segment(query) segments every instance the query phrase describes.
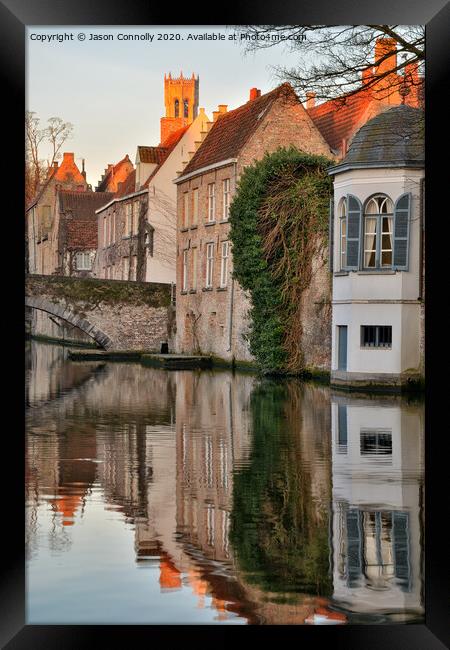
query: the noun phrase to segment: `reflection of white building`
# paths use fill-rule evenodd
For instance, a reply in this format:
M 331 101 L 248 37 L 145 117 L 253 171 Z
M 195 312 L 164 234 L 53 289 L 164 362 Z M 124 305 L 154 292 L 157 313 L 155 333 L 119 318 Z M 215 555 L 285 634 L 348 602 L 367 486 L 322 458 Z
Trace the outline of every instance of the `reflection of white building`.
M 424 415 L 422 406 L 407 406 L 397 401 L 367 400 L 332 396 L 333 545 L 334 599 L 349 610 L 359 613 L 399 614 L 403 616 L 423 615 L 423 606 L 421 593 L 423 576 L 421 563 L 423 482 L 423 435 Z
M 387 110 L 366 123 L 356 134 L 344 160 L 329 171 L 334 177 L 334 213 L 332 233 L 333 247 L 333 299 L 331 383 L 356 385 L 379 384 L 400 385 L 419 378 L 423 373 L 423 191 L 424 169 L 423 114 L 421 110 L 402 105 Z

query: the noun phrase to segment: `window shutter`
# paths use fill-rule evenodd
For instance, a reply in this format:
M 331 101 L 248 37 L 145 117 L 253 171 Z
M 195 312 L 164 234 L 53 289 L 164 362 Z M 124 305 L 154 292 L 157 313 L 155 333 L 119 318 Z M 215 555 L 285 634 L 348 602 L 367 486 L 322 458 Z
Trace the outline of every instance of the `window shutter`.
M 329 270 L 331 274 L 333 272 L 334 264 L 334 206 L 334 201 L 333 197 L 330 198 L 329 215 L 329 249 L 328 253 L 329 257 Z
M 347 195 L 347 263 L 346 268 L 350 270 L 356 270 L 359 268 L 360 252 L 360 242 L 362 210 L 362 205 L 358 198 L 352 195 Z
M 407 193 L 400 196 L 395 205 L 394 210 L 394 233 L 393 256 L 393 267 L 400 270 L 408 270 L 409 229 L 411 198 L 411 194 Z

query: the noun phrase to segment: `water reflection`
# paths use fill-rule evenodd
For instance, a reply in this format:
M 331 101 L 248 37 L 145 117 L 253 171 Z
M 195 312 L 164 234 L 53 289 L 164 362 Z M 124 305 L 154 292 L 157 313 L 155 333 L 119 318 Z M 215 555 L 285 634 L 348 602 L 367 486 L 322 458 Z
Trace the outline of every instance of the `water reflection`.
M 405 621 L 423 614 L 421 557 L 423 409 L 394 399 L 373 401 L 330 395 L 330 390 L 294 381 L 276 382 L 224 371 L 168 372 L 131 364 L 68 363 L 63 348 L 32 342 L 27 349 L 27 584 L 28 623 L 325 623 Z

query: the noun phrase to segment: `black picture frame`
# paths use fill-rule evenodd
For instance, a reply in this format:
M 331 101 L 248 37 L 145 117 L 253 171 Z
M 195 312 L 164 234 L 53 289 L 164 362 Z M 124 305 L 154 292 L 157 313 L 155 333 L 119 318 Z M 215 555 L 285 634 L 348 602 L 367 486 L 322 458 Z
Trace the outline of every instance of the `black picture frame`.
M 249 2 L 237 9 L 221 4 L 214 7 L 224 13 L 211 22 L 211 8 L 202 4 L 198 9 L 191 4 L 174 7 L 152 4 L 147 0 L 130 0 L 125 3 L 118 0 L 53 0 L 3 0 L 0 4 L 0 71 L 2 75 L 4 136 L 8 136 L 10 145 L 3 144 L 2 158 L 7 164 L 3 173 L 4 225 L 4 248 L 13 255 L 4 278 L 4 319 L 7 325 L 7 347 L 13 354 L 13 363 L 3 368 L 8 372 L 17 367 L 17 382 L 10 391 L 18 400 L 14 427 L 5 427 L 8 449 L 4 464 L 10 466 L 10 476 L 4 484 L 4 509 L 0 644 L 9 650 L 24 648 L 33 649 L 103 647 L 111 640 L 120 647 L 136 647 L 138 643 L 162 642 L 169 648 L 179 641 L 190 644 L 210 636 L 213 642 L 228 646 L 236 637 L 238 626 L 25 626 L 24 495 L 24 438 L 17 415 L 22 412 L 23 366 L 17 360 L 22 358 L 24 251 L 23 195 L 23 117 L 25 90 L 25 25 L 166 25 L 175 23 L 179 25 L 223 24 L 281 24 L 295 22 L 305 24 L 426 24 L 426 62 L 426 282 L 426 362 L 427 368 L 425 454 L 426 459 L 425 494 L 425 621 L 424 625 L 343 626 L 331 627 L 291 626 L 241 627 L 240 639 L 254 643 L 261 633 L 269 644 L 290 632 L 302 644 L 330 642 L 337 648 L 432 650 L 449 647 L 449 595 L 445 506 L 448 489 L 443 442 L 448 436 L 446 409 L 448 367 L 443 357 L 446 327 L 442 309 L 448 300 L 447 279 L 439 289 L 438 278 L 448 279 L 443 267 L 449 256 L 445 223 L 447 216 L 448 169 L 445 140 L 449 130 L 448 91 L 450 8 L 444 1 L 372 0 L 344 0 L 332 4 L 325 0 L 281 3 Z M 6 299 L 6 287 L 12 291 L 12 297 Z

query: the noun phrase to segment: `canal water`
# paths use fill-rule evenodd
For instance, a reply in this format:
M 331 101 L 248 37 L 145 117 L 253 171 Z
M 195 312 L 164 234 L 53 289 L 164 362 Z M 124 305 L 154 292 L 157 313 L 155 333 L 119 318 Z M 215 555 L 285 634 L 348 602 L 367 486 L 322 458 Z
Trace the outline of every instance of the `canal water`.
M 424 496 L 423 457 L 424 405 L 395 397 L 354 396 L 294 380 L 276 381 L 228 371 L 168 371 L 131 363 L 70 362 L 63 347 L 28 341 L 26 351 L 26 470 L 27 624 L 357 624 L 423 622 L 423 506 Z

